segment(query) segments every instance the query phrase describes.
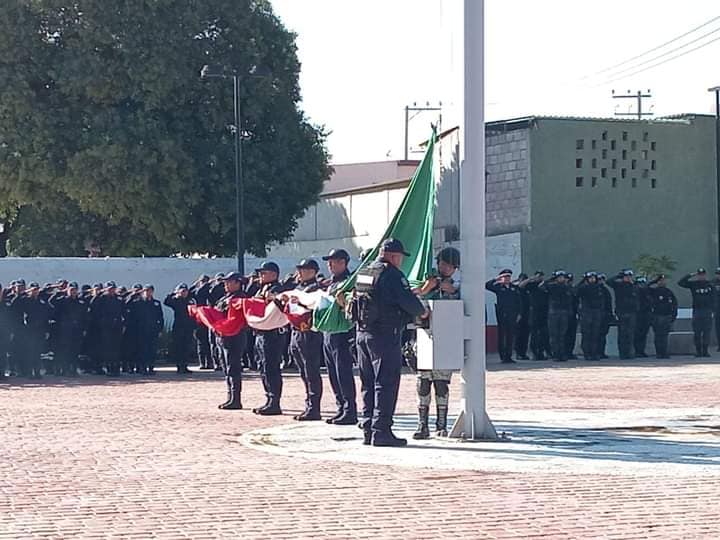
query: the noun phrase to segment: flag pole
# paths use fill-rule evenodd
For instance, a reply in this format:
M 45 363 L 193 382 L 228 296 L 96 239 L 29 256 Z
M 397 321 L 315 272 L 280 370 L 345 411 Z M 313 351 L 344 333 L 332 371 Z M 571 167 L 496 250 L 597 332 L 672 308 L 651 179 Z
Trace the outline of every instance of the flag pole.
M 464 128 L 461 132 L 464 138 L 461 172 L 461 233 L 463 282 L 462 287 L 465 310 L 465 362 L 461 373 L 462 409 L 450 433 L 450 437 L 474 440 L 497 440 L 496 431 L 486 412 L 485 296 L 484 290 L 485 274 L 485 137 L 484 114 L 484 0 L 464 0 Z

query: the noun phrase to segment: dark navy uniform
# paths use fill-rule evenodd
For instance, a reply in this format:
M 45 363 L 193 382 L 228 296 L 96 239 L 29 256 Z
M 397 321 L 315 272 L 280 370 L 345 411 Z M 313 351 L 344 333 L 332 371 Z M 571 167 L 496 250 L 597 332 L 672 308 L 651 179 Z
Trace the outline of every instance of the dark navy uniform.
M 137 366 L 138 373 L 144 373 L 153 374 L 157 352 L 159 336 L 164 327 L 164 318 L 162 306 L 159 300 L 145 296 L 136 305 L 136 313 L 138 328 L 139 351 L 138 368 Z
M 142 286 L 135 285 L 131 293 L 126 296 L 124 300 L 125 304 L 124 323 L 122 368 L 125 373 L 142 372 L 140 365 L 141 352 L 143 347 L 142 342 L 142 334 L 143 330 L 139 318 L 138 308 L 139 304 L 142 300 Z
M 539 287 L 547 291 L 548 295 L 548 326 L 550 346 L 554 360 L 559 361 L 565 361 L 568 359 L 566 347 L 566 338 L 569 320 L 572 308 L 573 296 L 571 286 L 567 283 L 560 283 L 555 281 L 556 277 L 543 282 Z
M 280 402 L 282 394 L 283 383 L 281 367 L 283 351 L 286 341 L 287 328 L 266 331 L 255 329 L 255 355 L 257 359 L 266 396 L 266 404 L 253 410 L 257 414 L 270 414 L 274 415 L 282 413 Z M 283 286 L 277 280 L 263 284 L 254 297 L 267 299 L 269 295 L 276 295 L 284 291 Z M 266 263 L 262 266 L 274 265 L 273 271 L 278 266 L 273 263 Z M 269 267 L 263 269 L 269 272 Z
M 327 368 L 330 384 L 335 396 L 337 411 L 333 418 L 328 419 L 328 423 L 353 424 L 357 423 L 357 397 L 353 369 L 354 356 L 351 348 L 351 344 L 355 336 L 355 330 L 353 329 L 347 332 L 339 333 L 323 333 L 323 347 L 325 363 Z M 350 274 L 347 270 L 343 273 L 333 276 L 323 284 L 333 298 Z
M 391 431 L 398 395 L 402 364 L 401 340 L 403 328 L 414 318 L 423 314 L 425 309 L 421 302 L 412 292 L 405 276 L 401 270 L 380 258 L 368 266 L 368 271 L 380 273 L 373 282 L 372 307 L 368 308 L 372 315 L 357 324 L 357 348 L 362 387 L 363 417 L 361 426 L 365 433 L 365 443 L 369 445 L 371 431 L 373 444 L 379 446 L 385 445 L 398 446 L 407 443 L 403 440 L 395 438 Z M 399 241 L 386 240 L 384 246 L 390 245 L 391 249 L 403 249 Z
M 573 285 L 573 280 L 570 273 L 568 283 L 571 288 L 572 299 L 568 321 L 568 326 L 565 338 L 565 350 L 569 359 L 578 359 L 574 353 L 576 345 L 578 325 L 579 305 L 579 299 L 577 296 L 575 287 Z
M 194 334 L 196 345 L 196 352 L 200 369 L 213 369 L 208 328 L 197 322 L 194 329 Z M 201 280 L 193 285 L 190 289 L 191 295 L 195 302 L 199 306 L 205 306 L 210 305 L 210 296 L 211 284 L 209 280 L 205 281 Z
M 713 285 L 704 277 L 704 272 L 698 272 L 700 279 L 690 281 L 694 274 L 689 274 L 679 280 L 678 285 L 684 288 L 689 289 L 692 295 L 693 307 L 692 323 L 696 352 L 696 357 L 711 357 L 708 350 L 710 341 L 710 333 L 712 328 L 713 310 L 715 303 L 715 293 Z
M 54 317 L 56 321 L 56 338 L 55 343 L 56 360 L 59 368 L 58 375 L 77 376 L 78 359 L 82 346 L 83 338 L 86 331 L 88 319 L 88 307 L 85 301 L 79 297 L 73 297 L 64 293 L 57 293 L 51 297 L 49 302 L 54 310 Z
M 167 295 L 163 304 L 173 310 L 174 314 L 170 352 L 171 357 L 174 359 L 178 373 L 189 374 L 188 363 L 193 351 L 193 333 L 196 328 L 196 323 L 194 319 L 189 316 L 188 309 L 188 305 L 195 305 L 195 301 L 189 296 L 183 297 L 178 294 L 181 290 L 189 291 L 188 287 L 185 285 L 177 289 L 175 293 Z
M 615 296 L 615 310 L 618 320 L 618 346 L 620 359 L 632 359 L 634 356 L 634 348 L 635 332 L 639 307 L 639 294 L 638 285 L 631 281 L 625 281 L 624 277 L 632 277 L 631 271 L 625 271 L 608 280 L 608 285 L 614 290 Z
M 540 283 L 537 277 L 525 285 L 530 294 L 530 330 L 531 334 L 530 343 L 530 350 L 532 351 L 534 360 L 540 361 L 545 360 L 547 356 L 551 355 L 551 350 L 549 341 L 548 322 L 549 299 L 546 290 L 539 287 Z
M 658 359 L 665 359 L 669 357 L 668 346 L 668 336 L 677 317 L 678 309 L 678 305 L 677 300 L 673 292 L 665 286 L 655 286 L 652 283 L 648 288 L 656 354 Z
M 231 336 L 216 336 L 215 340 L 219 350 L 227 387 L 227 400 L 217 407 L 221 409 L 241 409 L 242 374 L 243 368 L 243 356 L 247 343 L 248 329 L 243 329 L 238 334 Z M 240 286 L 237 291 L 227 293 L 216 303 L 215 308 L 227 315 L 233 300 L 248 297 Z M 229 274 L 230 281 L 241 281 L 238 273 Z
M 495 309 L 497 318 L 498 349 L 502 363 L 513 363 L 512 357 L 515 329 L 521 313 L 521 296 L 520 289 L 513 283 L 502 284 L 497 282 L 496 279 L 492 279 L 485 283 L 485 289 L 496 294 L 497 300 Z
M 303 324 L 299 327 L 293 327 L 290 344 L 290 352 L 299 371 L 305 387 L 306 398 L 304 412 L 294 418 L 298 420 L 321 420 L 321 401 L 323 390 L 322 380 L 320 371 L 323 360 L 323 335 L 309 328 L 313 321 L 309 321 L 309 324 Z M 306 292 L 313 292 L 319 290 L 320 286 L 316 278 L 306 281 L 302 281 L 296 286 L 296 290 Z
M 20 352 L 20 360 L 21 374 L 35 378 L 41 378 L 41 356 L 44 351 L 47 334 L 49 330 L 50 306 L 38 296 L 32 297 L 29 292 L 15 297 L 10 308 L 16 313 L 22 322 L 17 328 L 18 348 Z
M 0 379 L 4 378 L 8 365 L 13 322 L 13 318 L 9 308 L 12 300 L 11 291 L 8 289 L 3 289 L 0 285 Z
M 601 290 L 603 298 L 603 312 L 602 323 L 599 338 L 598 350 L 600 359 L 607 359 L 606 350 L 607 337 L 609 333 L 610 325 L 615 319 L 612 294 L 605 283 L 604 273 L 602 278 L 598 277 L 602 284 Z
M 589 280 L 591 276 L 586 276 L 577 287 L 576 293 L 580 303 L 579 312 L 582 338 L 581 343 L 584 359 L 593 361 L 600 359 L 600 352 L 599 348 L 604 315 L 604 285 L 596 281 Z
M 636 325 L 634 345 L 635 352 L 635 356 L 643 358 L 647 357 L 645 350 L 647 343 L 647 338 L 651 324 L 651 319 L 652 315 L 651 308 L 651 301 L 649 289 L 642 281 L 638 281 L 639 305 Z
M 527 287 L 522 287 L 518 290 L 520 291 L 521 303 L 520 318 L 517 324 L 517 328 L 514 347 L 517 358 L 521 360 L 525 360 L 529 359 L 527 355 L 530 336 L 530 318 L 531 292 Z
M 715 294 L 715 299 L 713 313 L 715 324 L 715 331 L 718 347 L 717 351 L 720 352 L 720 267 L 716 271 L 716 278 L 712 282 Z
M 215 275 L 215 280 L 211 282 L 208 298 L 208 305 L 216 306 L 226 294 L 223 280 L 224 276 L 221 272 Z M 208 331 L 208 339 L 210 346 L 211 359 L 216 372 L 222 370 L 223 358 L 223 354 L 221 346 L 217 343 L 217 336 L 210 328 Z

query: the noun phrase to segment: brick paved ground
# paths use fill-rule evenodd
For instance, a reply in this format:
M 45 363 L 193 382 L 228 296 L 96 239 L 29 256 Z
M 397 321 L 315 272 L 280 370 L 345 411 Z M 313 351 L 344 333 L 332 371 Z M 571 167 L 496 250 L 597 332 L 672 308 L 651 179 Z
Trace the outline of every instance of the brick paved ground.
M 162 372 L 155 380 L 85 378 L 77 380 L 47 379 L 42 384 L 0 382 L 0 539 L 11 538 L 452 538 L 574 538 L 592 539 L 669 538 L 720 538 L 720 479 L 583 475 L 487 473 L 379 466 L 289 458 L 246 448 L 237 443 L 239 435 L 259 427 L 288 423 L 301 404 L 299 379 L 292 373 L 286 379 L 286 417 L 260 418 L 247 411 L 218 411 L 215 406 L 223 394 L 223 385 L 216 374 L 201 373 L 186 379 Z M 500 414 L 503 409 L 550 409 L 720 406 L 720 364 L 677 362 L 555 366 L 526 363 L 506 370 L 493 365 L 488 376 L 490 412 Z M 247 408 L 261 403 L 260 383 L 253 375 L 246 383 L 243 402 Z M 403 382 L 400 412 L 414 411 L 414 381 L 409 374 Z M 331 409 L 329 391 L 323 403 Z

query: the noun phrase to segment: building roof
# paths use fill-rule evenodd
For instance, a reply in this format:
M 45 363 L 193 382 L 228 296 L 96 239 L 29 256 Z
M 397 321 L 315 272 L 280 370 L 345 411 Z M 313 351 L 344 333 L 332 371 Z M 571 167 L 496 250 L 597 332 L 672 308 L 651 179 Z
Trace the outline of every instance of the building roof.
M 533 125 L 538 121 L 571 121 L 594 122 L 637 123 L 650 124 L 688 122 L 697 117 L 713 118 L 713 115 L 706 114 L 686 113 L 640 120 L 632 118 L 603 117 L 561 116 L 528 116 L 494 121 L 486 123 L 486 131 L 509 131 L 517 129 L 524 129 Z
M 350 191 L 356 191 L 360 189 L 369 189 L 386 186 L 410 179 L 421 161 L 415 160 L 390 160 L 384 161 L 333 165 L 334 171 L 331 177 L 325 184 L 321 195 L 335 195 Z

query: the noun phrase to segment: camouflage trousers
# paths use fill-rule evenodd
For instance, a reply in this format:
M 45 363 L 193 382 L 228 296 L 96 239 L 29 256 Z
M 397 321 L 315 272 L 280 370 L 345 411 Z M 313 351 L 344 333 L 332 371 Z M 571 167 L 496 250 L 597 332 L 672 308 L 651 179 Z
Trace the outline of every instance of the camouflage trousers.
M 442 370 L 419 370 L 417 374 L 417 390 L 419 406 L 424 407 L 429 407 L 431 400 L 431 390 L 434 385 L 435 390 L 436 406 L 443 407 L 447 407 L 449 396 L 449 387 L 452 375 L 452 371 Z

